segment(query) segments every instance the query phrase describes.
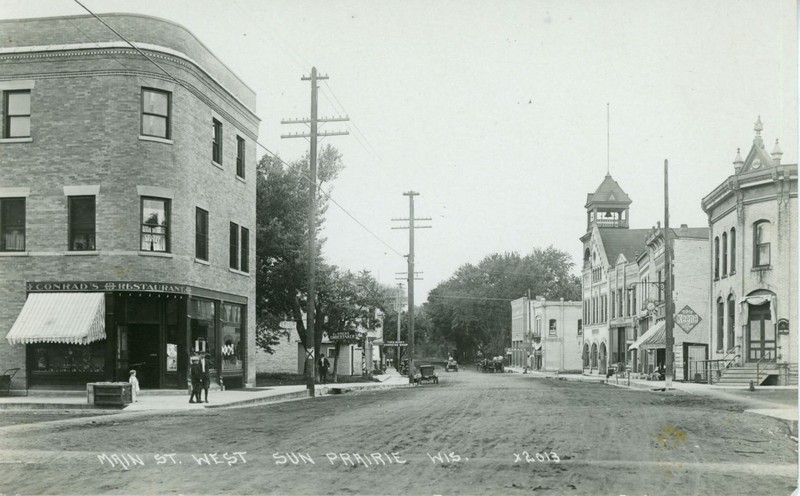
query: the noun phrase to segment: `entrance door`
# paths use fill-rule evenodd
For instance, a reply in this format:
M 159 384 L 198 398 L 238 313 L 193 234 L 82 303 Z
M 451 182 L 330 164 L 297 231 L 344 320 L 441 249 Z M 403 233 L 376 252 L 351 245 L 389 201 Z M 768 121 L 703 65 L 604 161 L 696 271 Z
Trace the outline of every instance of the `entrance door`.
M 748 329 L 747 333 L 748 339 L 748 361 L 752 362 L 756 362 L 762 359 L 769 361 L 776 361 L 776 344 L 775 327 L 771 318 L 770 305 L 767 303 L 760 305 L 750 305 L 749 310 Z
M 706 345 L 686 344 L 688 345 L 684 345 L 685 351 L 685 356 L 684 369 L 685 373 L 684 380 L 702 382 L 706 382 L 706 372 L 705 361 L 707 358 L 707 352 Z
M 161 362 L 159 358 L 159 324 L 129 324 L 128 331 L 129 369 L 137 371 L 137 377 L 142 388 L 160 388 Z

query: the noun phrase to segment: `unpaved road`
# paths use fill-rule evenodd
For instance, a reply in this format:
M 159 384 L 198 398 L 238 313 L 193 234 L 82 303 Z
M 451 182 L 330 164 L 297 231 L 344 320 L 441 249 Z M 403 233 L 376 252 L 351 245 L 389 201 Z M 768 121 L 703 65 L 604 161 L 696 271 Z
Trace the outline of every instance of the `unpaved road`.
M 69 494 L 510 494 L 789 495 L 797 481 L 797 445 L 789 437 L 788 426 L 777 420 L 744 412 L 741 403 L 673 392 L 655 393 L 587 383 L 534 378 L 518 374 L 482 374 L 466 371 L 441 375 L 440 385 L 342 395 L 247 408 L 161 414 L 123 414 L 0 427 L 0 493 Z M 140 459 L 143 465 L 127 463 Z

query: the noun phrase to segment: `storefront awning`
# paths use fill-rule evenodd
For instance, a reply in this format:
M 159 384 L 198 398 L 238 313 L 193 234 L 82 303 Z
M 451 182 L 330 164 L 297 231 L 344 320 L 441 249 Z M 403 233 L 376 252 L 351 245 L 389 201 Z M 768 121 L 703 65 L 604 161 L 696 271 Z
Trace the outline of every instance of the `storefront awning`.
M 637 339 L 633 344 L 629 346 L 629 350 L 640 349 L 646 350 L 649 349 L 653 349 L 666 348 L 666 342 L 665 321 L 662 320 L 654 325 L 654 326 Z
M 20 313 L 6 338 L 10 344 L 54 343 L 77 344 L 83 345 L 106 338 L 105 327 L 105 310 L 104 293 L 30 293 Z

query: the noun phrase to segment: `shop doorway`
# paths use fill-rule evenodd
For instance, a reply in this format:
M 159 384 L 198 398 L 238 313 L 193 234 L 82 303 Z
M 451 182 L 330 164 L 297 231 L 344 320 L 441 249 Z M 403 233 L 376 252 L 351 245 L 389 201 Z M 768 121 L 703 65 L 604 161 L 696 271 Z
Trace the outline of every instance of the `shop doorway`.
M 771 315 L 769 303 L 758 305 L 749 305 L 748 332 L 747 331 L 748 345 L 748 361 L 753 362 L 757 362 L 761 360 L 770 361 L 775 361 L 776 357 L 776 344 L 775 327 Z
M 160 365 L 161 361 L 159 357 L 160 328 L 158 324 L 128 324 L 128 353 L 129 370 L 137 370 L 137 377 L 142 388 L 150 388 L 155 389 L 160 387 L 161 370 Z

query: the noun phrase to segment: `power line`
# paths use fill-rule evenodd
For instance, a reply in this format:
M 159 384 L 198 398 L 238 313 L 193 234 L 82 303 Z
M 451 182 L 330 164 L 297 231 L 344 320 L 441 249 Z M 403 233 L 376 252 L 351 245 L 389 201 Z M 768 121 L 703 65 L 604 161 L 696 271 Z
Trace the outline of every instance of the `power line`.
M 85 10 L 146 59 L 154 65 L 173 81 L 189 92 L 192 92 L 184 83 L 170 73 L 144 52 L 99 17 L 87 7 L 78 0 L 72 0 Z M 393 252 L 399 256 L 404 257 L 404 255 L 395 249 L 367 227 L 337 201 L 331 195 L 320 186 L 318 189 L 322 194 L 339 208 L 349 217 L 376 239 Z M 254 139 L 254 143 L 288 168 L 290 165 L 268 148 L 256 139 Z M 311 184 L 311 178 L 304 175 L 300 175 Z M 79 29 L 75 27 L 80 31 L 91 41 L 94 41 Z M 115 58 L 124 68 L 128 69 L 123 63 Z M 176 104 L 180 109 L 181 107 Z
M 475 300 L 498 301 L 504 301 L 509 302 L 513 300 L 506 298 L 475 297 L 467 296 L 440 295 L 429 294 L 428 299 L 434 298 L 445 299 L 464 299 Z

